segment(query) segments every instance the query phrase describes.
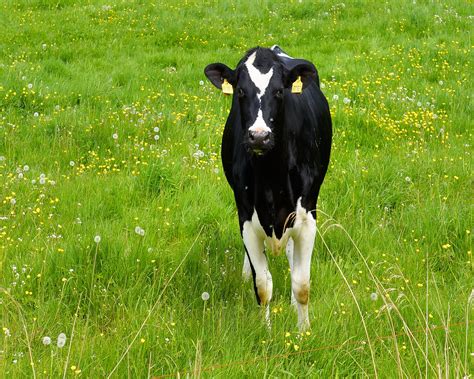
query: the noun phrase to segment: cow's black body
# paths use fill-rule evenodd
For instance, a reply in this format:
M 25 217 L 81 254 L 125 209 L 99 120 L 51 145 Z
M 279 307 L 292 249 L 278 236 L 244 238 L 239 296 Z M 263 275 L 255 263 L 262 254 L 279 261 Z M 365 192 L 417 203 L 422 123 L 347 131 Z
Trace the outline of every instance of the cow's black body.
M 328 167 L 331 146 L 332 130 L 330 113 L 327 101 L 319 87 L 319 80 L 315 80 L 299 95 L 291 94 L 291 88 L 284 89 L 283 111 L 274 128 L 275 147 L 263 156 L 249 154 L 245 141 L 245 130 L 241 124 L 240 116 L 241 112 L 238 95 L 234 94 L 231 109 L 224 130 L 221 153 L 225 175 L 233 190 L 238 211 L 240 227 L 251 218 L 255 208 L 267 235 L 272 236 L 273 229 L 277 238 L 282 236 L 284 226 L 290 213 L 295 210 L 297 199 L 301 197 L 301 203 L 304 208 L 315 211 L 319 191 Z M 291 67 L 291 60 L 281 58 L 274 54 L 282 66 Z M 247 52 L 246 57 L 254 50 Z

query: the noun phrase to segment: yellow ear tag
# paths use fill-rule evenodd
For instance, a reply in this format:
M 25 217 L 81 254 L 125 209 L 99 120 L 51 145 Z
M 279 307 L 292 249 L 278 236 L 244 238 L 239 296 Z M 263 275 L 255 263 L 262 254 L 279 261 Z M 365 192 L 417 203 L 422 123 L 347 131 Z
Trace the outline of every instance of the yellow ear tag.
M 291 92 L 297 94 L 301 94 L 302 92 L 303 84 L 299 75 L 295 81 L 294 81 L 292 85 L 292 89 Z
M 231 84 L 226 80 L 228 79 L 224 79 L 222 86 L 222 90 L 225 95 L 229 95 L 233 94 L 233 88 Z

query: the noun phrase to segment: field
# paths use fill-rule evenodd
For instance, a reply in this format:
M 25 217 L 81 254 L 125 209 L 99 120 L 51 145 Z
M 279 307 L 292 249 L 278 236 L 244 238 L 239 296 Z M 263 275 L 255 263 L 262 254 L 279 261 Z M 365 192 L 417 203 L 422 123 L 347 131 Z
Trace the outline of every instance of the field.
M 4 0 L 0 6 L 0 271 L 2 345 L 0 377 L 209 377 L 471 377 L 474 373 L 474 261 L 472 255 L 473 211 L 472 33 L 474 20 L 472 3 L 460 1 L 341 2 L 335 1 L 178 1 Z M 290 278 L 285 255 L 268 259 L 275 283 L 271 308 L 272 329 L 267 329 L 250 284 L 242 281 L 243 250 L 232 193 L 226 182 L 220 163 L 220 138 L 231 101 L 207 82 L 202 70 L 208 63 L 224 62 L 233 68 L 248 48 L 278 44 L 291 55 L 311 60 L 316 66 L 333 116 L 334 136 L 330 168 L 320 195 L 317 214 L 318 232 L 313 258 L 310 303 L 311 331 L 300 335 L 296 327 L 296 314 L 290 304 Z

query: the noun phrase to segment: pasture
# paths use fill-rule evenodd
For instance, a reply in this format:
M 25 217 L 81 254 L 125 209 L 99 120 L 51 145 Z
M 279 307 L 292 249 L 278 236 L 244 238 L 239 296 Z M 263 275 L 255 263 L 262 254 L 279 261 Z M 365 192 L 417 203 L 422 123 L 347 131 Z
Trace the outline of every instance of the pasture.
M 469 1 L 405 1 L 395 2 L 333 1 L 225 1 L 219 2 L 51 0 L 3 1 L 0 8 L 0 196 L 1 377 L 158 377 L 164 375 L 206 377 L 461 377 L 474 374 L 474 263 L 472 255 L 473 209 L 472 51 L 473 9 Z M 276 43 L 292 56 L 308 59 L 318 68 L 322 89 L 330 103 L 334 135 L 330 167 L 319 197 L 317 217 L 318 233 L 313 255 L 310 306 L 311 331 L 301 334 L 296 327 L 296 315 L 290 304 L 290 278 L 285 255 L 268 257 L 275 285 L 271 309 L 272 329 L 267 329 L 250 284 L 242 282 L 243 249 L 232 192 L 226 182 L 220 161 L 220 139 L 231 101 L 208 82 L 202 71 L 207 64 L 222 61 L 233 68 L 247 49 L 258 45 L 269 47 Z

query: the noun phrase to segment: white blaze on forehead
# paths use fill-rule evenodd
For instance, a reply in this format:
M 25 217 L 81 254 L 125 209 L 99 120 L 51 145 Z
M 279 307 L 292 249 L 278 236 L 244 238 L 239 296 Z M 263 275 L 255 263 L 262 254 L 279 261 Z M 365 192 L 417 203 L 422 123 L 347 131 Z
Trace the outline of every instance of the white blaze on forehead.
M 273 67 L 268 72 L 264 74 L 257 68 L 253 65 L 255 61 L 257 52 L 253 52 L 249 57 L 245 63 L 251 80 L 255 85 L 259 91 L 257 94 L 257 96 L 259 103 L 259 110 L 256 119 L 254 123 L 249 129 L 250 131 L 259 132 L 271 132 L 271 129 L 267 125 L 263 118 L 263 115 L 261 105 L 261 99 L 265 92 L 273 75 Z
M 245 64 L 246 66 L 251 80 L 255 85 L 258 88 L 259 92 L 257 95 L 259 101 L 265 92 L 273 75 L 273 67 L 268 72 L 264 74 L 257 68 L 253 64 L 255 60 L 256 56 L 256 51 L 250 55 Z

